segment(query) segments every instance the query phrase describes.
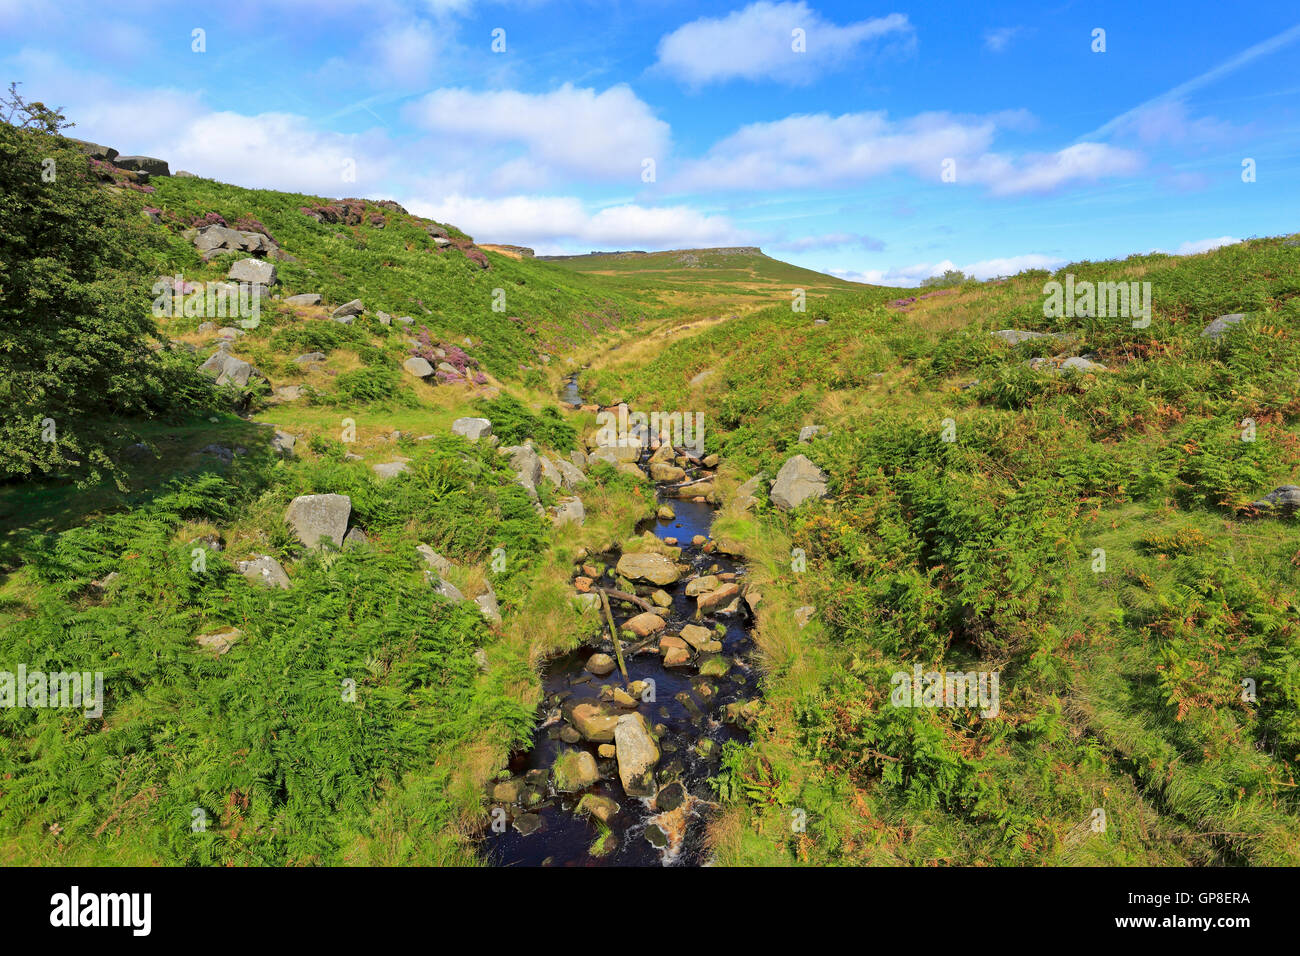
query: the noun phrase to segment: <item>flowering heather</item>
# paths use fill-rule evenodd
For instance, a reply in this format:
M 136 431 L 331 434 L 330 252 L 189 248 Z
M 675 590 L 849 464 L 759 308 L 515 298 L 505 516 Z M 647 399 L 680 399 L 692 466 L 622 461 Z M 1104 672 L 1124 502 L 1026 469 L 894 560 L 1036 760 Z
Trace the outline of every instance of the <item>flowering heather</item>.
M 227 227 L 229 223 L 218 213 L 213 211 L 194 218 L 190 223 L 190 227 L 200 228 L 212 225 L 218 225 L 223 227 Z
M 262 222 L 251 216 L 243 216 L 234 223 L 233 228 L 240 231 L 249 232 L 256 232 L 261 234 L 274 241 L 272 236 Z

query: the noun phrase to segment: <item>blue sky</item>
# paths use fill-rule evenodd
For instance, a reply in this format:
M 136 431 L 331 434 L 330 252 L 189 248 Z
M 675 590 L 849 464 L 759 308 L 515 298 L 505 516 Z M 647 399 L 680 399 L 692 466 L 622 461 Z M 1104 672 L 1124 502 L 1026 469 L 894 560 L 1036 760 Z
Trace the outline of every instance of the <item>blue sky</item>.
M 674 3 L 339 0 L 229 0 L 220 4 L 0 0 L 0 81 L 21 80 L 26 96 L 64 107 L 79 136 L 241 185 L 395 199 L 415 212 L 453 223 L 483 242 L 518 242 L 548 253 L 747 244 L 805 266 L 857 279 L 907 285 L 953 266 L 983 277 L 1155 249 L 1184 254 L 1242 238 L 1300 230 L 1300 8 L 1294 4 L 1128 3 L 853 4 L 824 2 Z M 1246 159 L 1254 160 L 1255 182 L 1242 182 Z M 1094 52 L 1096 29 L 1104 30 L 1105 51 Z

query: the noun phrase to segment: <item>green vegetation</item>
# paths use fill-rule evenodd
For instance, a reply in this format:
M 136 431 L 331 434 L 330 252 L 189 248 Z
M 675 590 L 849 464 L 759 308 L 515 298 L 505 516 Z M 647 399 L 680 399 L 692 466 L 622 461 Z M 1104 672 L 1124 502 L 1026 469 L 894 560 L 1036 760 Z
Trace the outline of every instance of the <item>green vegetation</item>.
M 348 201 L 334 224 L 306 215 L 331 201 L 185 178 L 103 182 L 80 153 L 48 130 L 58 116 L 40 108 L 33 130 L 0 125 L 0 397 L 17 412 L 0 423 L 0 669 L 102 671 L 104 720 L 49 708 L 0 708 L 0 827 L 7 863 L 265 864 L 470 862 L 488 782 L 533 731 L 542 662 L 602 626 L 571 599 L 574 559 L 628 541 L 655 503 L 646 484 L 597 462 L 582 489 L 587 524 L 552 527 L 491 445 L 450 435 L 455 417 L 485 415 L 499 440 L 568 453 L 592 416 L 553 407 L 561 380 L 578 364 L 586 401 L 705 412 L 708 451 L 722 455 L 722 490 L 804 452 L 827 474 L 830 496 L 791 511 L 729 503 L 713 536 L 745 554 L 759 606 L 764 699 L 744 708 L 752 742 L 728 745 L 716 787 L 725 809 L 712 834 L 721 863 L 933 864 L 1294 864 L 1300 861 L 1300 813 L 1293 771 L 1300 756 L 1300 532 L 1295 517 L 1255 513 L 1252 502 L 1300 474 L 1300 248 L 1266 238 L 1183 259 L 1156 255 L 1066 267 L 1079 280 L 1151 281 L 1155 308 L 1149 328 L 1108 318 L 1044 319 L 1041 272 L 985 284 L 950 275 L 918 294 L 846 283 L 740 249 L 539 261 L 479 250 L 468 237 L 383 203 Z M 280 294 L 321 292 L 322 307 L 265 300 L 260 323 L 228 347 L 270 379 L 217 387 L 194 370 L 217 345 L 197 316 L 151 319 L 150 288 L 160 274 L 201 282 L 224 278 L 234 254 L 201 261 L 185 231 L 210 217 L 275 238 Z M 921 670 L 998 673 L 998 711 L 891 706 L 892 677 Z M 345 493 L 367 545 L 309 552 L 283 521 L 296 495 Z M 450 559 L 449 581 L 470 598 L 495 591 L 504 623 L 434 594 L 419 543 Z M 286 565 L 289 589 L 258 587 L 235 564 L 263 554 Z M 1105 369 L 1056 373 L 1028 361 L 1088 354 Z M 456 368 L 426 382 L 402 370 L 413 354 Z M 1007 328 L 1071 334 L 1006 346 L 988 333 Z M 1200 336 L 1207 322 L 1230 311 L 1249 315 L 1217 341 Z M 350 325 L 330 321 L 330 309 L 358 297 L 367 310 Z M 197 640 L 232 627 L 241 632 L 222 655 Z M 270 447 L 277 428 L 298 438 L 292 457 Z M 791 311 L 791 288 L 808 289 L 807 311 Z M 402 462 L 405 471 L 381 480 L 370 466 Z M 807 832 L 791 831 L 792 811 L 807 812 Z M 51 182 L 39 176 L 46 156 L 61 170 Z M 55 419 L 57 440 L 41 441 L 44 418 Z M 799 445 L 801 426 L 823 430 Z
M 768 608 L 758 632 L 770 672 L 755 744 L 731 749 L 719 786 L 733 809 L 716 831 L 724 862 L 1295 864 L 1300 833 L 1294 778 L 1300 716 L 1300 531 L 1293 518 L 1251 516 L 1250 503 L 1300 473 L 1300 298 L 1300 248 L 1258 239 L 1192 258 L 1144 257 L 1064 268 L 1080 279 L 1150 280 L 1156 308 L 1150 328 L 1134 329 L 1126 319 L 1044 320 L 1041 273 L 889 307 L 885 290 L 825 299 L 803 316 L 779 305 L 682 339 L 646 368 L 606 363 L 583 377 L 588 394 L 626 397 L 637 407 L 707 409 L 710 442 L 739 481 L 762 469 L 770 476 L 797 450 L 810 456 L 829 476 L 830 498 L 786 514 L 765 505 L 759 523 L 732 508 L 716 530 L 746 549 Z M 998 671 L 1001 712 L 890 706 L 891 676 L 922 671 Z M 1031 356 L 1089 352 L 1108 369 L 1086 374 L 1029 369 Z M 1008 348 L 988 333 L 1001 327 L 1075 333 L 1074 342 L 1039 340 Z M 1203 326 L 1227 311 L 1253 314 L 1219 341 L 1200 337 Z M 818 609 L 803 630 L 788 617 L 799 604 Z M 808 833 L 791 833 L 792 809 L 808 812 Z M 806 423 L 826 429 L 809 445 L 795 446 Z M 807 571 L 791 572 L 791 548 L 806 552 Z M 717 370 L 700 386 L 688 383 L 707 368 Z

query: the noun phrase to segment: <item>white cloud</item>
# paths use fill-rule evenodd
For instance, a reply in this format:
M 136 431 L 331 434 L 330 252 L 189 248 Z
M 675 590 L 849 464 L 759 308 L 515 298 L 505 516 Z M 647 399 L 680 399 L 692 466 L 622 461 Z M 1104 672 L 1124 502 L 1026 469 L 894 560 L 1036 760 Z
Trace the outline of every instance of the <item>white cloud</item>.
M 480 92 L 463 89 L 440 89 L 429 94 L 408 109 L 407 118 L 422 128 L 437 135 L 489 146 L 519 145 L 527 150 L 527 160 L 539 166 L 535 179 L 541 182 L 552 170 L 640 182 L 643 160 L 649 158 L 662 163 L 670 147 L 670 128 L 624 84 L 600 92 L 567 84 L 550 93 L 530 94 L 511 90 Z M 510 181 L 521 182 L 519 169 L 510 174 Z
M 515 196 L 493 199 L 455 195 L 443 200 L 409 200 L 404 204 L 415 213 L 457 225 L 480 241 L 522 244 L 534 247 L 539 254 L 557 254 L 594 249 L 656 249 L 745 244 L 754 237 L 734 226 L 726 217 L 707 215 L 685 206 L 649 207 L 630 203 L 591 211 L 575 197 L 547 197 Z
M 1173 251 L 1161 249 L 1153 249 L 1152 252 L 1157 252 L 1169 255 L 1180 256 L 1194 255 L 1243 241 L 1228 235 L 1215 238 L 1208 238 L 1183 242 Z
M 878 111 L 831 116 L 827 114 L 797 115 L 775 121 L 750 124 L 714 145 L 705 157 L 687 163 L 672 185 L 684 189 L 784 189 L 817 188 L 858 183 L 901 170 L 927 181 L 939 183 L 945 162 L 953 160 L 956 184 L 983 185 L 997 196 L 1050 191 L 1064 185 L 1132 173 L 1141 166 L 1139 154 L 1105 144 L 1082 143 L 1051 153 L 1013 157 L 989 151 L 998 130 L 1025 128 L 1033 119 L 1021 110 L 980 116 L 928 113 L 897 121 Z
M 375 190 L 388 174 L 391 160 L 389 147 L 381 134 L 345 134 L 317 131 L 305 117 L 284 113 L 266 113 L 250 116 L 228 111 L 214 112 L 203 109 L 194 94 L 163 90 L 131 95 L 116 92 L 106 98 L 79 104 L 73 113 L 79 122 L 72 134 L 116 147 L 123 154 L 152 155 L 168 161 L 171 170 L 186 169 L 198 175 L 247 187 L 298 191 L 337 197 Z M 356 180 L 350 182 L 343 177 L 349 162 L 355 165 Z
M 949 259 L 934 263 L 918 263 L 906 266 L 892 266 L 887 268 L 857 271 L 844 269 L 827 269 L 829 273 L 849 280 L 881 285 L 912 288 L 919 286 L 922 280 L 941 275 L 948 271 L 957 270 L 980 280 L 1013 275 L 1029 269 L 1045 269 L 1054 270 L 1065 264 L 1066 260 L 1040 254 L 1025 254 L 1017 256 L 984 260 L 959 266 Z
M 750 80 L 770 79 L 797 84 L 809 82 L 824 70 L 833 69 L 852 58 L 862 61 L 861 47 L 869 41 L 889 37 L 914 42 L 913 28 L 905 15 L 895 14 L 840 26 L 828 22 L 803 2 L 768 2 L 762 0 L 721 18 L 702 17 L 660 38 L 656 68 L 691 86 L 738 78 Z M 796 28 L 804 31 L 806 52 L 795 52 L 792 33 Z
M 945 113 L 924 113 L 903 121 L 891 121 L 882 110 L 832 116 L 826 113 L 790 116 L 776 121 L 749 124 L 714 145 L 705 157 L 686 164 L 680 183 L 690 188 L 770 189 L 816 187 L 856 182 L 903 168 L 938 181 L 942 159 L 979 154 L 992 143 L 999 117 L 960 117 Z
M 1094 182 L 1107 177 L 1129 175 L 1137 171 L 1143 163 L 1140 154 L 1101 143 L 1079 143 L 1053 153 L 1029 155 L 1018 161 L 994 154 L 979 157 L 967 175 L 969 179 L 988 186 L 995 195 L 1008 195 L 1049 192 L 1065 184 Z M 957 175 L 959 181 L 964 177 L 959 166 Z

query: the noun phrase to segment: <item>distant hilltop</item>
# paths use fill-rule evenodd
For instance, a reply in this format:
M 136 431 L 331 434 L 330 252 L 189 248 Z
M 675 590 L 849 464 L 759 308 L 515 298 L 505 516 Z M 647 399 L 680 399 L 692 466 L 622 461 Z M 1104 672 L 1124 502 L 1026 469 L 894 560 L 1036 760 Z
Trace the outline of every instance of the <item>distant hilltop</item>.
M 641 250 L 622 250 L 604 251 L 594 250 L 586 254 L 568 255 L 536 256 L 540 260 L 555 261 L 580 259 L 596 257 L 625 258 L 654 255 L 670 255 L 674 254 L 689 255 L 708 253 L 728 255 L 763 255 L 759 247 L 743 247 L 717 247 L 694 249 L 665 250 L 653 253 Z

